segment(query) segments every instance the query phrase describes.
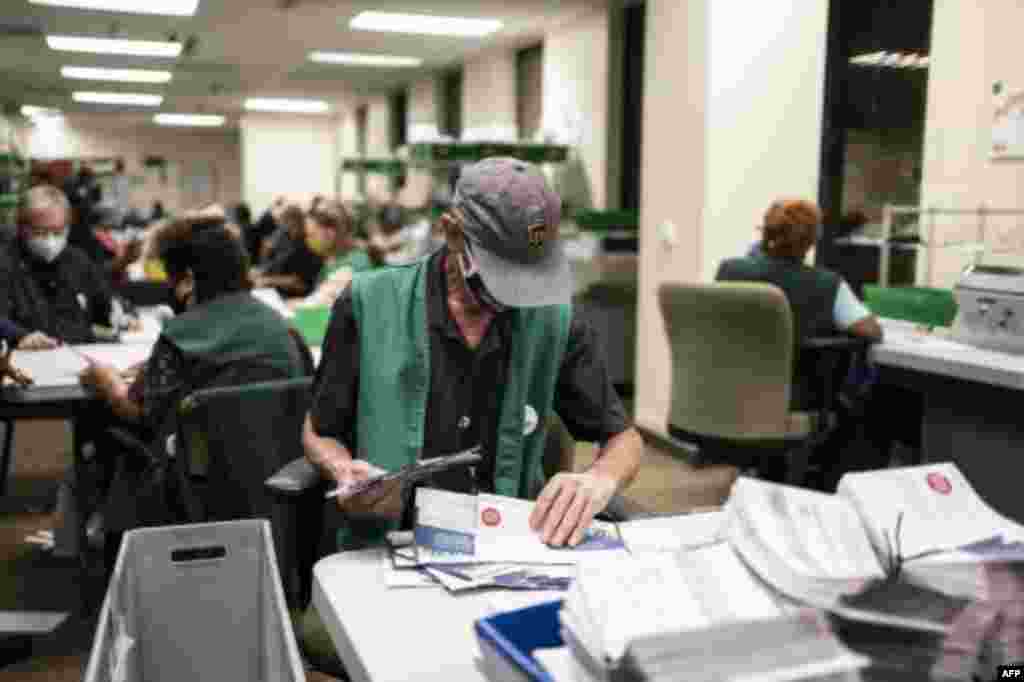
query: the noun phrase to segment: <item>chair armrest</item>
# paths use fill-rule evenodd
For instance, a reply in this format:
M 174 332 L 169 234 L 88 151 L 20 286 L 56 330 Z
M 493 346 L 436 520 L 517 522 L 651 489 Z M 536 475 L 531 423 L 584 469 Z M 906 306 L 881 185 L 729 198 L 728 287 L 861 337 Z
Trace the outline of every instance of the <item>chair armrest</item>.
M 154 460 L 154 455 L 148 445 L 126 430 L 114 427 L 107 430 L 107 433 L 113 437 L 120 445 L 124 447 L 127 454 L 148 461 Z
M 303 456 L 292 461 L 279 470 L 265 481 L 264 485 L 275 492 L 287 495 L 300 495 L 318 486 L 322 482 L 319 470 Z
M 845 336 L 830 336 L 826 337 L 813 337 L 805 339 L 799 344 L 802 349 L 825 351 L 829 350 L 842 351 L 848 351 L 852 352 L 867 349 L 874 341 L 863 337 Z

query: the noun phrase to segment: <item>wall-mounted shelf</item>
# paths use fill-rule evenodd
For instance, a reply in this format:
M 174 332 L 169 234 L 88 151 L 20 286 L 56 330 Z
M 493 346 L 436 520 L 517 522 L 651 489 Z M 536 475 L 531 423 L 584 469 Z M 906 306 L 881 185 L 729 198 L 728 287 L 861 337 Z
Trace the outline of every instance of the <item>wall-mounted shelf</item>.
M 343 159 L 342 166 L 342 172 L 348 172 L 392 176 L 400 176 L 406 173 L 406 165 L 404 161 L 393 159 L 380 158 L 376 159 L 371 158 L 365 159 L 361 158 Z
M 491 156 L 507 156 L 534 163 L 561 163 L 567 160 L 569 147 L 564 145 L 501 143 L 416 143 L 409 145 L 410 165 L 420 167 L 459 162 L 471 163 Z

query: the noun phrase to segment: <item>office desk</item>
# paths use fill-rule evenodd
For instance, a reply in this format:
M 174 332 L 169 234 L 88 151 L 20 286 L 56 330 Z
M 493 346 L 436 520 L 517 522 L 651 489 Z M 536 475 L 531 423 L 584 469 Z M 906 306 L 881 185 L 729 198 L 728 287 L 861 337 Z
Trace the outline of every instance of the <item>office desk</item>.
M 489 614 L 489 597 L 485 591 L 453 596 L 441 587 L 390 589 L 385 584 L 386 550 L 381 548 L 335 554 L 322 559 L 314 567 L 313 603 L 330 635 L 337 651 L 353 682 L 386 682 L 405 680 L 446 682 L 485 681 L 485 677 L 474 662 L 479 652 L 473 628 L 473 621 Z
M 885 323 L 885 342 L 873 348 L 873 359 L 880 369 L 880 380 L 915 390 L 924 396 L 922 452 L 925 461 L 954 461 L 981 496 L 999 512 L 1024 524 L 1024 499 L 1018 483 L 1024 475 L 1024 421 L 1021 417 L 1020 401 L 1024 398 L 1024 357 L 969 347 L 943 338 L 911 332 L 906 326 Z

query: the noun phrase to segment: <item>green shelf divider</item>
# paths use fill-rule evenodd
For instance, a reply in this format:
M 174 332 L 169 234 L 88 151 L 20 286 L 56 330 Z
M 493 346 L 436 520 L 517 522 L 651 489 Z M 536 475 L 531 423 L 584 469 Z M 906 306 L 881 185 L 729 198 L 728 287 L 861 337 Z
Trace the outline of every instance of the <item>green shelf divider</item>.
M 568 157 L 569 146 L 558 145 L 501 143 L 417 143 L 409 146 L 410 161 L 417 164 L 428 164 L 459 162 L 472 162 L 494 156 L 508 156 L 534 163 L 563 163 Z
M 606 211 L 588 210 L 582 210 L 573 213 L 573 219 L 580 228 L 593 231 L 626 230 L 637 230 L 639 226 L 639 216 L 637 211 L 623 210 L 610 210 Z
M 13 208 L 17 207 L 19 200 L 18 194 L 5 194 L 0 196 L 0 208 Z
M 345 159 L 342 163 L 342 170 L 346 172 L 361 172 L 371 174 L 398 176 L 406 173 L 406 162 L 395 159 Z

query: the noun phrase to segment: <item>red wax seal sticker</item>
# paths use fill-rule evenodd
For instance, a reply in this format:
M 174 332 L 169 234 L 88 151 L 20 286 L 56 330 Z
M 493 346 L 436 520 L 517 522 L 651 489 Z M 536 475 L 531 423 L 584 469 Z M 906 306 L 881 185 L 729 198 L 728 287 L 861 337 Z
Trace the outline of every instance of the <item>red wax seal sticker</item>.
M 481 517 L 484 524 L 491 527 L 499 525 L 501 522 L 501 516 L 498 510 L 494 508 L 487 508 L 482 511 Z
M 951 493 L 952 489 L 951 483 L 947 477 L 940 473 L 934 472 L 927 475 L 926 479 L 929 486 L 933 491 L 943 495 L 947 495 Z

